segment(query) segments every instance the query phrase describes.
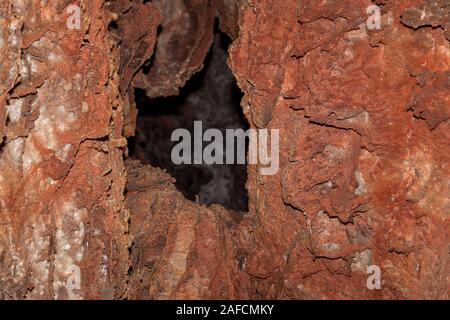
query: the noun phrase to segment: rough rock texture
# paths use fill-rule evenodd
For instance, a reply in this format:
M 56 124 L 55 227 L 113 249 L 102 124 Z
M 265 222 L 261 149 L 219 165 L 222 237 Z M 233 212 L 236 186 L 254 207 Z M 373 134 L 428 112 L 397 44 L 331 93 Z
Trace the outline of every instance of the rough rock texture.
M 450 102 L 448 96 L 450 84 L 449 2 L 444 0 L 376 0 L 383 14 L 381 30 L 366 29 L 368 0 L 340 1 L 293 0 L 205 1 L 114 1 L 73 1 L 82 8 L 81 30 L 68 30 L 66 8 L 70 1 L 3 0 L 0 4 L 0 215 L 0 297 L 5 299 L 60 298 L 255 298 L 298 299 L 307 298 L 448 299 L 450 290 L 449 266 L 450 160 Z M 241 219 L 217 205 L 207 208 L 183 198 L 175 189 L 173 179 L 160 170 L 129 161 L 124 165 L 125 137 L 134 133 L 135 112 L 131 86 L 145 88 L 150 96 L 173 95 L 201 66 L 212 39 L 213 21 L 216 11 L 221 19 L 220 27 L 234 39 L 228 62 L 245 96 L 241 105 L 251 127 L 280 129 L 280 170 L 275 176 L 261 176 L 257 166 L 248 166 L 249 212 Z M 381 290 L 369 290 L 366 286 L 368 264 L 381 267 Z M 154 49 L 157 25 L 163 21 L 152 62 L 139 71 Z M 72 281 L 80 270 L 80 288 Z
M 115 41 L 109 36 L 108 25 L 114 17 L 101 1 L 74 2 L 81 7 L 81 29 L 69 29 L 66 25 L 71 13 L 66 10 L 68 1 L 16 1 L 4 0 L 0 7 L 0 87 L 1 134 L 4 138 L 1 146 L 0 169 L 0 297 L 9 299 L 30 298 L 48 299 L 121 298 L 126 291 L 126 277 L 128 270 L 128 247 L 131 242 L 128 232 L 128 212 L 124 207 L 124 188 L 126 180 L 123 163 L 123 150 L 127 142 L 122 135 L 123 125 L 123 102 L 119 90 L 120 76 L 118 72 L 119 53 Z M 132 74 L 134 68 L 123 73 Z
M 109 30 L 116 41 L 120 45 L 119 66 L 120 81 L 119 84 L 120 92 L 129 96 L 124 102 L 124 135 L 127 137 L 133 136 L 136 129 L 136 123 L 137 111 L 134 100 L 134 88 L 130 86 L 132 80 L 143 64 L 152 56 L 156 42 L 157 28 L 161 22 L 161 15 L 154 5 L 148 4 L 144 5 L 137 1 L 133 2 L 125 1 L 115 1 L 108 4 L 108 8 L 114 15 L 114 20 L 109 23 Z M 139 23 L 130 23 L 130 21 L 139 21 Z
M 225 33 L 231 38 L 234 39 L 239 36 L 239 25 L 240 21 L 239 20 L 240 8 L 245 2 L 245 0 L 217 0 L 217 11 L 219 18 L 220 29 Z
M 252 126 L 258 128 L 279 128 L 281 132 L 281 167 L 278 175 L 270 177 L 260 176 L 257 167 L 249 166 L 249 181 L 250 211 L 237 229 L 236 236 L 241 240 L 235 250 L 239 255 L 243 273 L 250 275 L 255 291 L 247 293 L 254 298 L 446 298 L 449 290 L 448 265 L 449 163 L 446 140 L 449 136 L 447 87 L 449 59 L 449 44 L 442 30 L 437 28 L 408 28 L 409 24 L 414 25 L 414 8 L 421 3 L 411 1 L 383 2 L 382 30 L 369 31 L 365 26 L 369 1 L 357 1 L 351 9 L 344 2 L 286 1 L 251 1 L 241 9 L 240 33 L 230 51 L 230 64 L 245 95 L 242 106 Z M 365 285 L 368 265 L 380 265 L 382 272 L 382 289 L 370 291 Z M 225 31 L 234 29 L 233 22 L 221 24 Z M 190 279 L 193 274 L 185 267 L 185 276 Z M 202 293 L 191 298 L 208 297 Z
M 212 42 L 213 36 L 213 26 L 216 6 L 214 0 L 173 0 L 169 1 L 161 0 L 156 0 L 151 2 L 159 9 L 163 16 L 163 19 L 158 36 L 158 40 L 154 56 L 147 72 L 141 72 L 135 80 L 136 86 L 147 90 L 147 94 L 151 97 L 168 96 L 177 95 L 179 90 L 194 73 L 200 70 L 203 66 L 203 62 Z
M 343 1 L 251 1 L 242 8 L 240 32 L 230 51 L 230 64 L 245 95 L 242 105 L 251 124 L 256 127 L 280 128 L 280 173 L 274 177 L 261 177 L 255 168 L 249 168 L 249 183 L 250 211 L 256 215 L 251 249 L 246 258 L 246 273 L 264 280 L 258 282 L 258 291 L 268 298 L 449 298 L 449 246 L 450 176 L 448 139 L 450 134 L 448 89 L 450 58 L 450 44 L 443 31 L 447 28 L 448 1 L 383 1 L 382 29 L 370 31 L 365 27 L 366 9 L 372 2 L 363 0 L 353 1 L 352 6 Z M 365 286 L 366 266 L 379 265 L 382 271 L 382 289 L 370 291 Z M 421 22 L 417 22 L 417 10 L 424 12 Z
M 127 188 L 127 205 L 133 212 L 130 222 L 130 231 L 133 235 L 133 244 L 131 252 L 132 267 L 130 277 L 130 298 L 159 299 L 184 299 L 201 298 L 216 299 L 251 298 L 251 285 L 249 276 L 239 271 L 240 263 L 235 251 L 236 228 L 239 215 L 234 215 L 217 204 L 208 208 L 187 200 L 175 188 L 173 178 L 159 169 L 140 165 L 138 161 L 128 161 L 127 166 L 129 177 Z

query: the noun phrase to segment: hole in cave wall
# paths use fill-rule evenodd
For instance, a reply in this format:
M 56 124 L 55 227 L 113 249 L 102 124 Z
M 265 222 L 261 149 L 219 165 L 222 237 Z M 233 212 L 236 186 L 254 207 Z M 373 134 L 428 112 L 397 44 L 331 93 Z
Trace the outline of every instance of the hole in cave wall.
M 216 31 L 213 44 L 209 53 L 205 60 L 203 69 L 192 77 L 180 91 L 179 96 L 152 99 L 146 96 L 145 91 L 140 89 L 135 89 L 135 98 L 138 111 L 136 134 L 129 142 L 130 157 L 139 159 L 144 163 L 167 170 L 176 180 L 176 186 L 187 199 L 195 201 L 197 197 L 200 203 L 207 205 L 220 204 L 229 209 L 243 212 L 248 211 L 248 198 L 245 186 L 247 178 L 247 169 L 245 164 L 201 165 L 188 164 L 174 165 L 171 159 L 172 148 L 179 142 L 171 142 L 172 131 L 179 128 L 186 128 L 194 139 L 194 121 L 201 120 L 203 132 L 210 128 L 219 129 L 223 134 L 225 146 L 225 129 L 240 129 L 247 130 L 249 126 L 243 115 L 240 105 L 242 94 L 231 71 L 226 62 L 230 40 L 225 34 Z M 203 147 L 210 143 L 204 142 Z

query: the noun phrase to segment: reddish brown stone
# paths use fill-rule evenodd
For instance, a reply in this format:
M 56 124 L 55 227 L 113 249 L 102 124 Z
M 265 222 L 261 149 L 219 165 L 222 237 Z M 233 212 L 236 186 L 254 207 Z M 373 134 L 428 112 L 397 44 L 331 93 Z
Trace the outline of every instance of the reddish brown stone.
M 43 299 L 120 298 L 126 290 L 126 275 L 128 268 L 128 211 L 124 209 L 123 194 L 125 183 L 122 147 L 122 100 L 119 93 L 118 54 L 115 43 L 108 34 L 108 26 L 112 16 L 103 7 L 103 1 L 89 1 L 81 11 L 81 30 L 69 29 L 66 22 L 69 15 L 60 1 L 8 1 L 1 2 L 0 33 L 1 52 L 0 83 L 0 114 L 8 116 L 2 135 L 7 137 L 1 147 L 0 170 L 0 209 L 2 222 L 0 226 L 0 296 L 7 299 L 38 298 Z
M 330 1 L 319 4 L 315 1 L 303 1 L 298 7 L 295 2 L 251 1 L 241 12 L 241 33 L 231 49 L 230 64 L 245 95 L 242 105 L 254 127 L 280 128 L 281 167 L 279 176 L 261 177 L 256 170 L 249 168 L 250 207 L 257 212 L 254 249 L 248 258 L 246 272 L 267 279 L 259 283 L 258 292 L 266 292 L 266 297 L 319 298 L 448 298 L 448 235 L 449 189 L 448 144 L 443 141 L 448 135 L 448 108 L 447 87 L 450 45 L 442 30 L 427 28 L 428 23 L 414 23 L 414 17 L 403 12 L 413 12 L 419 1 L 398 1 L 383 9 L 382 30 L 370 31 L 364 26 L 369 1 L 356 1 L 350 7 L 343 1 Z M 365 287 L 366 269 L 369 264 L 380 265 L 382 273 L 382 289 L 370 291 Z M 445 22 L 437 12 L 445 12 L 442 2 L 430 1 L 426 8 L 434 10 L 428 18 L 445 28 Z M 268 283 L 286 288 L 285 296 L 267 290 Z M 435 2 L 442 10 L 432 7 Z
M 224 0 L 216 1 L 155 1 L 144 5 L 142 1 L 116 1 L 108 7 L 104 1 L 83 1 L 81 30 L 67 29 L 67 1 L 5 1 L 0 2 L 0 218 L 0 297 L 6 299 L 124 299 L 198 298 L 303 299 L 448 299 L 450 290 L 449 265 L 450 159 L 450 101 L 448 97 L 450 56 L 448 0 L 355 0 L 350 7 L 346 1 Z M 222 30 L 234 38 L 228 62 L 245 96 L 241 105 L 252 128 L 280 129 L 280 170 L 274 176 L 261 176 L 257 165 L 248 165 L 249 213 L 240 217 L 217 205 L 206 207 L 182 198 L 169 174 L 131 160 L 123 161 L 127 144 L 125 137 L 134 134 L 135 113 L 132 90 L 135 86 L 145 88 L 150 97 L 174 95 L 201 66 L 211 43 L 215 13 L 220 17 Z M 365 25 L 368 5 L 381 5 L 382 29 L 369 31 Z M 381 270 L 381 290 L 370 290 L 366 285 L 368 266 L 377 265 Z M 141 67 L 150 58 L 156 41 L 156 50 L 146 74 Z M 80 287 L 72 287 L 76 269 L 80 271 Z
M 212 42 L 214 20 L 216 7 L 215 0 L 175 0 L 171 1 L 157 0 L 151 3 L 160 10 L 163 18 L 154 55 L 148 71 L 140 73 L 135 80 L 136 86 L 147 90 L 148 96 L 153 97 L 178 95 L 179 90 L 193 74 L 201 69 L 206 55 Z
M 233 240 L 237 222 L 222 206 L 214 205 L 208 208 L 185 199 L 174 187 L 174 179 L 159 169 L 140 165 L 138 161 L 128 161 L 127 166 L 128 173 L 127 196 L 127 206 L 132 212 L 130 223 L 130 231 L 133 236 L 133 243 L 131 254 L 132 267 L 130 277 L 130 298 L 161 299 L 222 299 L 251 298 L 252 287 L 248 275 L 239 271 L 239 261 L 234 257 L 236 246 Z

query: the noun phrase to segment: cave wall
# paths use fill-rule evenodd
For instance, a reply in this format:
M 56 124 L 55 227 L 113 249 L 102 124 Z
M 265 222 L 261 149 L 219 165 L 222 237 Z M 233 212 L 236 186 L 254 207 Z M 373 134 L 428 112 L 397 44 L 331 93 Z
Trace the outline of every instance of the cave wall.
M 447 30 L 449 7 L 445 1 L 377 1 L 382 7 L 381 30 L 366 29 L 367 9 L 371 1 L 353 1 L 351 7 L 344 1 L 306 1 L 251 1 L 241 9 L 240 34 L 230 49 L 230 64 L 245 95 L 242 106 L 254 127 L 280 128 L 280 173 L 274 177 L 261 177 L 256 168 L 250 168 L 248 184 L 254 231 L 246 264 L 246 273 L 266 280 L 258 282 L 266 298 L 445 298 L 449 291 L 448 253 L 450 199 L 449 136 L 449 69 L 450 47 Z M 365 286 L 367 265 L 378 265 L 383 273 L 381 290 L 368 290 Z
M 67 27 L 69 1 L 5 1 L 0 4 L 0 135 L 2 139 L 0 162 L 0 296 L 5 299 L 60 298 L 78 299 L 201 298 L 352 299 L 447 298 L 450 291 L 449 270 L 450 155 L 448 144 L 450 136 L 450 77 L 449 8 L 446 0 L 376 0 L 383 12 L 381 30 L 366 29 L 368 0 L 342 1 L 283 0 L 247 1 L 138 1 L 74 1 L 81 9 L 81 28 L 73 30 Z M 174 95 L 201 66 L 212 41 L 213 21 L 218 15 L 221 29 L 235 40 L 229 51 L 229 64 L 244 95 L 241 106 L 252 128 L 280 129 L 280 169 L 275 176 L 260 176 L 259 166 L 248 166 L 249 211 L 243 219 L 219 206 L 206 207 L 182 198 L 168 174 L 127 158 L 126 138 L 134 134 L 136 117 L 133 87 L 144 88 L 151 97 Z M 366 285 L 368 265 L 381 267 L 381 290 L 369 290 Z
M 82 11 L 80 29 L 68 27 L 68 22 L 73 13 L 66 11 L 67 1 L 11 1 L 1 1 L 0 12 L 0 79 L 1 148 L 0 167 L 0 210 L 1 214 L 0 235 L 0 297 L 7 299 L 64 299 L 117 298 L 125 293 L 128 267 L 128 247 L 131 240 L 128 234 L 128 212 L 124 206 L 125 173 L 122 153 L 127 142 L 123 136 L 123 99 L 118 89 L 120 77 L 118 71 L 119 53 L 116 44 L 108 35 L 108 25 L 114 16 L 104 8 L 104 1 L 82 1 L 77 3 Z
M 241 6 L 238 15 L 232 13 L 239 2 L 217 1 L 221 29 L 235 39 L 230 51 L 229 63 L 245 96 L 241 105 L 252 127 L 280 129 L 280 170 L 276 176 L 261 176 L 257 166 L 248 166 L 249 214 L 234 227 L 234 264 L 250 285 L 246 293 L 227 297 L 340 299 L 357 298 L 448 298 L 448 231 L 449 195 L 448 118 L 449 104 L 447 94 L 449 74 L 448 8 L 444 1 L 377 1 L 382 11 L 382 30 L 369 30 L 366 26 L 370 1 L 357 1 L 350 7 L 343 1 L 333 1 L 319 4 L 315 1 L 251 1 Z M 371 265 L 379 266 L 382 273 L 382 285 L 380 291 L 366 288 L 367 268 Z M 190 270 L 188 263 L 178 284 L 197 283 L 198 275 Z M 191 296 L 196 298 L 221 297 L 213 294 L 211 278 L 206 276 L 204 293 Z M 197 233 L 196 244 L 208 233 L 202 230 Z M 233 288 L 241 288 L 241 284 L 234 282 Z M 198 253 L 190 248 L 189 255 Z M 431 25 L 435 28 L 420 28 Z

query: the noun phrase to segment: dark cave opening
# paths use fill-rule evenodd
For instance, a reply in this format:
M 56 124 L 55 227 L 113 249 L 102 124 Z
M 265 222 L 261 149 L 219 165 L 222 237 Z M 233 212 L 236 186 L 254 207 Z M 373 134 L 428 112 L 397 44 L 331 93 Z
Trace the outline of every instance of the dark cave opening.
M 171 158 L 172 148 L 179 142 L 170 140 L 174 130 L 181 128 L 187 129 L 194 138 L 194 121 L 202 121 L 203 132 L 211 128 L 219 129 L 225 137 L 225 129 L 240 129 L 247 130 L 249 126 L 242 112 L 240 105 L 242 94 L 231 71 L 226 62 L 230 40 L 226 35 L 216 31 L 213 44 L 205 60 L 203 69 L 192 77 L 180 91 L 179 96 L 156 98 L 152 99 L 145 95 L 145 90 L 135 89 L 135 99 L 138 110 L 136 130 L 136 135 L 129 140 L 130 157 L 139 159 L 143 163 L 164 169 L 176 179 L 176 187 L 187 199 L 199 202 L 206 205 L 219 204 L 228 209 L 240 212 L 248 212 L 248 196 L 245 186 L 247 178 L 247 169 L 245 164 L 174 164 Z M 204 149 L 210 142 L 203 142 Z M 235 144 L 234 153 L 236 159 L 237 149 Z M 246 151 L 248 148 L 248 141 L 246 141 Z M 225 138 L 223 144 L 225 146 Z

